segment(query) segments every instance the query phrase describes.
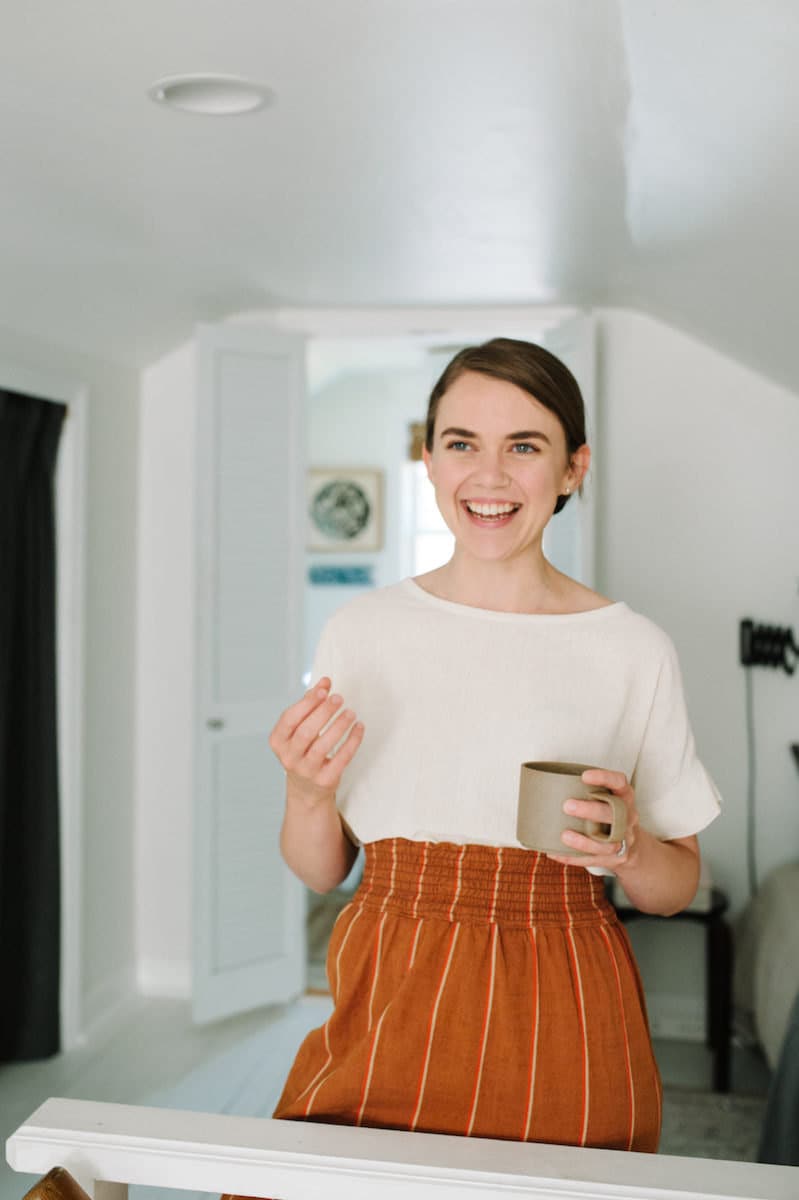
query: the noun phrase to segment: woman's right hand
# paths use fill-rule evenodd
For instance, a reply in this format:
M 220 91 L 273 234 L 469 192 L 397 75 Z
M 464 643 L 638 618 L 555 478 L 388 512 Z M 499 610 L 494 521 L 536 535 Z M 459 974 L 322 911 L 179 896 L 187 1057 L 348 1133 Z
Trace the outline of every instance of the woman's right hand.
M 330 693 L 331 681 L 327 676 L 323 678 L 301 698 L 282 713 L 269 736 L 269 744 L 286 772 L 288 788 L 312 805 L 334 798 L 344 770 L 356 753 L 362 741 L 364 730 L 363 724 L 355 720 L 355 713 L 349 709 L 341 709 L 342 696 Z

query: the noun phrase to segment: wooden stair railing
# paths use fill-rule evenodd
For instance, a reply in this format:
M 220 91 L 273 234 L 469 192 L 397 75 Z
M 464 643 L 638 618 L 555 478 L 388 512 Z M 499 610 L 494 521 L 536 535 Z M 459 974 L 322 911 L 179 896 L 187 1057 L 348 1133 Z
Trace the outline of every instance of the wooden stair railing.
M 24 1200 L 86 1200 L 87 1193 L 97 1200 L 126 1200 L 128 1184 L 221 1194 L 300 1200 L 484 1200 L 522 1196 L 551 1200 L 798 1200 L 799 1168 L 685 1158 L 462 1137 L 231 1116 L 51 1098 L 7 1139 L 7 1159 L 13 1169 L 31 1174 L 47 1173 Z
M 67 1170 L 59 1165 L 48 1171 L 25 1195 L 22 1200 L 92 1200 L 87 1192 Z

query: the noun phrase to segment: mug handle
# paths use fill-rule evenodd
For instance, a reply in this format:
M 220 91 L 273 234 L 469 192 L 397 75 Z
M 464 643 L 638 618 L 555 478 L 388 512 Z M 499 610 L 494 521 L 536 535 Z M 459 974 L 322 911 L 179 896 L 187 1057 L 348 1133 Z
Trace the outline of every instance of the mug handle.
M 608 804 L 613 811 L 613 818 L 609 831 L 605 832 L 608 828 L 607 823 L 602 823 L 591 821 L 586 821 L 586 834 L 594 840 L 602 843 L 620 842 L 625 835 L 627 822 L 627 806 L 620 797 L 605 789 L 592 789 L 587 798 L 600 800 Z

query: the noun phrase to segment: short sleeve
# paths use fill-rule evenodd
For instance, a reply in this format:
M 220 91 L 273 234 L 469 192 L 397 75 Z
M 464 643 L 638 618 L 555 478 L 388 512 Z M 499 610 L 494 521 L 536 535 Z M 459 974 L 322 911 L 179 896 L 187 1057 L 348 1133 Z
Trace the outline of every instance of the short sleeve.
M 690 836 L 704 829 L 720 813 L 721 801 L 715 785 L 697 755 L 685 701 L 681 673 L 675 647 L 666 638 L 666 648 L 658 676 L 637 762 L 631 778 L 642 825 L 651 833 L 664 840 Z

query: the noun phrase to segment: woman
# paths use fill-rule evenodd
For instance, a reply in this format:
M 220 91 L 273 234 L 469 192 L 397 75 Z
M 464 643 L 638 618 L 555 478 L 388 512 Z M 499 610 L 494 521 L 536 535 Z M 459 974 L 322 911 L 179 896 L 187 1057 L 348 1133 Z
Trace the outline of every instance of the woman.
M 579 385 L 561 362 L 538 346 L 508 338 L 459 352 L 430 395 L 424 460 L 441 511 L 456 540 L 452 559 L 438 570 L 358 598 L 334 615 L 320 638 L 312 690 L 280 716 L 269 743 L 286 770 L 287 794 L 281 848 L 288 865 L 313 889 L 326 892 L 347 877 L 359 843 L 365 846 L 364 881 L 334 927 L 327 963 L 335 1012 L 302 1045 L 275 1113 L 277 1117 L 649 1151 L 658 1149 L 661 1085 L 651 1047 L 641 986 L 625 932 L 605 898 L 601 875 L 614 872 L 632 901 L 645 912 L 671 914 L 691 902 L 700 872 L 696 834 L 718 813 L 718 793 L 695 755 L 673 644 L 652 622 L 557 571 L 543 555 L 543 529 L 582 483 L 590 464 Z M 610 845 L 567 831 L 562 854 L 548 856 L 521 848 L 515 836 L 519 766 L 530 759 L 601 763 L 583 779 L 614 791 L 628 808 L 626 839 Z M 600 801 L 574 801 L 565 806 L 580 816 L 607 822 L 610 808 Z

